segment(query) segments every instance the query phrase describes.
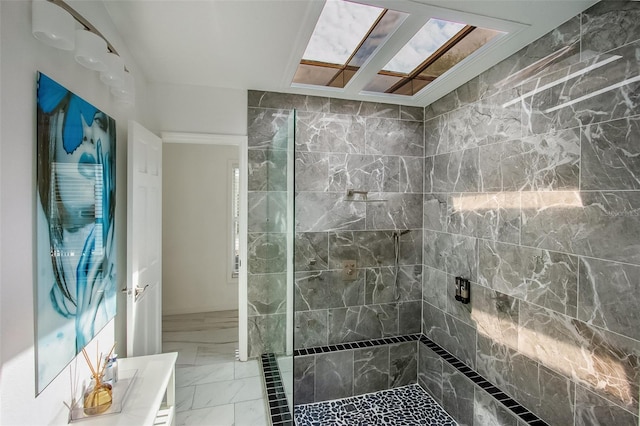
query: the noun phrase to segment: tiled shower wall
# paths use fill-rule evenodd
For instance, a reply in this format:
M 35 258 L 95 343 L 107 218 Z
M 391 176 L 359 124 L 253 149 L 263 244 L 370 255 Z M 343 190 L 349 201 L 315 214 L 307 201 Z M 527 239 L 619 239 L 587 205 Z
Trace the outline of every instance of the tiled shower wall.
M 640 83 L 626 80 L 640 74 L 640 2 L 603 1 L 425 109 L 424 285 L 423 332 L 552 425 L 637 425 L 640 335 Z M 463 424 L 517 424 L 475 390 L 470 382 L 452 373 L 426 348 L 420 347 L 419 381 Z M 463 306 L 452 299 L 454 277 L 460 275 L 472 280 L 472 304 Z M 563 49 L 559 57 L 543 67 L 533 63 Z
M 423 108 L 251 91 L 249 95 L 250 231 L 249 293 L 251 354 L 255 356 L 271 343 L 261 341 L 258 323 L 278 324 L 282 312 L 274 301 L 284 298 L 284 270 L 275 270 L 275 262 L 260 262 L 274 268 L 270 273 L 253 267 L 264 248 L 250 245 L 268 234 L 261 228 L 268 217 L 272 227 L 283 210 L 285 198 L 281 185 L 270 189 L 259 182 L 271 179 L 264 174 L 279 174 L 278 181 L 284 181 L 285 158 L 273 147 L 279 144 L 282 115 L 296 108 L 295 185 L 295 316 L 294 347 L 303 348 L 415 333 L 421 330 L 422 290 L 422 244 L 424 131 Z M 353 352 L 296 358 L 296 369 L 307 368 L 318 378 L 304 377 L 316 383 L 310 388 L 298 387 L 296 394 L 296 403 L 337 398 L 362 393 L 415 382 L 415 373 L 407 380 L 406 367 L 415 372 L 417 361 L 416 343 L 358 351 L 354 360 Z M 397 292 L 396 285 L 394 231 L 411 231 L 401 236 L 398 247 Z M 356 271 L 351 278 L 343 274 L 343 261 L 356 261 Z M 283 242 L 275 242 L 272 235 L 269 249 L 282 254 Z M 361 194 L 348 198 L 347 189 L 367 192 L 366 202 Z M 335 374 L 346 368 L 352 373 Z M 360 371 L 354 382 L 354 368 Z

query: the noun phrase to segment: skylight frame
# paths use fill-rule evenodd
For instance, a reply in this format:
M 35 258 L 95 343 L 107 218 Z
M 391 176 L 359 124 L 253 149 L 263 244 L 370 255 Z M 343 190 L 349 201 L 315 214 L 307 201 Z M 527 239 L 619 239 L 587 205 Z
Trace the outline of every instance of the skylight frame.
M 390 9 L 408 14 L 407 18 L 402 23 L 386 41 L 384 45 L 378 47 L 344 88 L 308 85 L 299 83 L 291 83 L 307 40 L 315 24 L 315 19 L 321 12 L 323 2 L 313 2 L 312 7 L 313 11 L 308 17 L 307 31 L 295 42 L 293 55 L 290 60 L 287 73 L 283 75 L 283 86 L 291 93 L 318 96 L 330 96 L 336 98 L 417 106 L 427 105 L 475 77 L 521 47 L 521 40 L 530 33 L 530 25 L 465 11 L 448 9 L 444 7 L 428 5 L 418 0 L 361 0 L 369 5 Z M 431 18 L 460 22 L 477 27 L 492 29 L 506 33 L 501 37 L 492 41 L 472 54 L 451 70 L 439 76 L 437 83 L 431 84 L 412 96 L 399 95 L 368 91 L 364 89 L 401 47 L 405 45 L 422 26 Z

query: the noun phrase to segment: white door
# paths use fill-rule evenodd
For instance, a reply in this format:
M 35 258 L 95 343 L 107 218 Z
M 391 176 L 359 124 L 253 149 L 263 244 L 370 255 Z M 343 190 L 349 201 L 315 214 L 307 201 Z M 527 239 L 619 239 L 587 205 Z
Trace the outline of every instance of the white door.
M 128 130 L 128 157 L 127 228 L 127 357 L 138 356 L 160 353 L 162 349 L 162 325 L 161 321 L 162 293 L 161 233 L 162 229 L 162 140 L 134 121 L 129 121 Z

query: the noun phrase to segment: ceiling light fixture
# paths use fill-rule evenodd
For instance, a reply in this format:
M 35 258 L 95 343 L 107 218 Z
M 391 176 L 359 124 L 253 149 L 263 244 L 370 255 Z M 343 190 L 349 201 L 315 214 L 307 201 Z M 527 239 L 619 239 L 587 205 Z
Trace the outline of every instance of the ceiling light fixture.
M 134 79 L 127 69 L 122 58 L 104 36 L 86 19 L 70 6 L 62 0 L 32 0 L 32 32 L 35 38 L 51 46 L 65 50 L 75 50 L 74 57 L 78 63 L 92 70 L 100 72 L 100 80 L 108 86 L 117 103 L 132 106 L 134 98 Z M 76 29 L 77 23 L 81 24 L 82 29 Z
M 34 0 L 32 3 L 32 32 L 35 38 L 53 47 L 64 50 L 73 50 L 75 46 L 75 28 L 76 22 L 74 18 L 64 10 L 45 0 Z
M 124 62 L 120 56 L 112 53 L 107 53 L 104 58 L 105 62 L 105 69 L 100 75 L 100 80 L 105 84 L 111 87 L 119 87 L 123 86 L 124 82 Z
M 96 71 L 103 72 L 107 70 L 105 59 L 107 52 L 107 44 L 105 40 L 96 34 L 84 29 L 76 30 L 76 42 L 75 59 L 78 63 L 87 68 Z

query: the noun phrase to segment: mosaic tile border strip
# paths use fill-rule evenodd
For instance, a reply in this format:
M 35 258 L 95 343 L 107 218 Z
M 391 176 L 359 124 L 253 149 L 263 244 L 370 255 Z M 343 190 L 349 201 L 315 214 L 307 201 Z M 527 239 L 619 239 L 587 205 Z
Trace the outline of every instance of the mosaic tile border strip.
M 298 349 L 294 351 L 294 356 L 300 356 L 334 352 L 338 351 L 356 349 L 386 345 L 398 343 L 409 342 L 416 341 L 420 339 L 422 335 L 418 333 L 409 335 L 384 338 L 362 341 L 317 347 Z
M 277 360 L 273 353 L 261 354 L 261 364 L 263 375 L 264 383 L 267 394 L 269 409 L 269 414 L 272 426 L 294 426 L 293 418 L 290 411 L 287 400 Z
M 432 350 L 453 367 L 463 374 L 509 410 L 529 425 L 534 426 L 549 426 L 548 424 L 505 393 L 474 370 L 469 367 L 453 355 L 434 342 L 422 333 L 408 335 L 384 338 L 325 346 L 300 349 L 294 350 L 294 356 L 300 356 L 326 353 L 344 350 L 364 348 L 405 342 L 418 341 Z

